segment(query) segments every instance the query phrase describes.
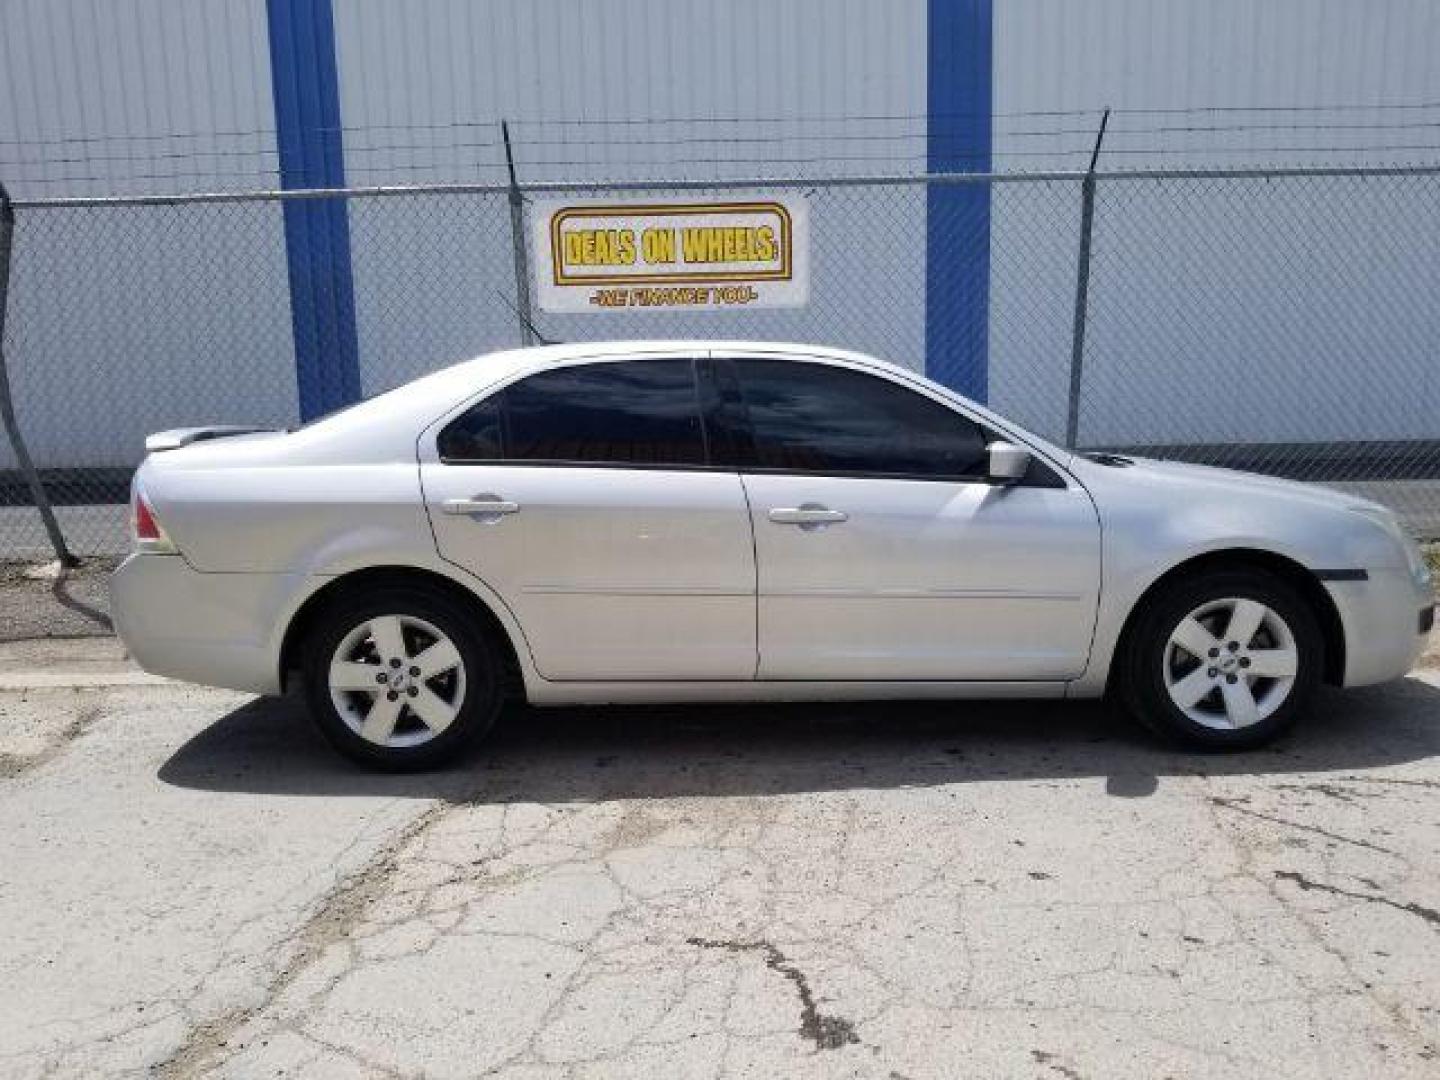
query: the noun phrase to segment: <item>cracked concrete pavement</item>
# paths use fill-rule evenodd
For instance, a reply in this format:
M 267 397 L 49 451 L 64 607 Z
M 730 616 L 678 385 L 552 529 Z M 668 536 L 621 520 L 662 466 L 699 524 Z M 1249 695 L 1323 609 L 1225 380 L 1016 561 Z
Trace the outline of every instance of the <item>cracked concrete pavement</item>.
M 355 771 L 318 742 L 297 705 L 163 682 L 136 673 L 109 639 L 0 644 L 0 926 L 0 1076 L 461 1077 L 554 1078 L 927 1077 L 1437 1077 L 1440 1069 L 1440 672 L 1423 671 L 1391 687 L 1322 695 L 1311 721 L 1277 748 L 1239 756 L 1199 757 L 1164 750 L 1093 705 L 967 703 L 517 712 L 465 766 L 438 775 L 388 778 Z

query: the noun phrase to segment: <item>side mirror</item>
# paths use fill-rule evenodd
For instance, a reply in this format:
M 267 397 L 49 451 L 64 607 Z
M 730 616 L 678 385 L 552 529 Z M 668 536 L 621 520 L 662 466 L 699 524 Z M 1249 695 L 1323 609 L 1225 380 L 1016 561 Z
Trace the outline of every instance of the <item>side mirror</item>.
M 1005 441 L 996 441 L 988 444 L 988 477 L 992 482 L 1009 485 L 1019 482 L 1027 473 L 1031 460 L 1031 454 L 1027 449 Z

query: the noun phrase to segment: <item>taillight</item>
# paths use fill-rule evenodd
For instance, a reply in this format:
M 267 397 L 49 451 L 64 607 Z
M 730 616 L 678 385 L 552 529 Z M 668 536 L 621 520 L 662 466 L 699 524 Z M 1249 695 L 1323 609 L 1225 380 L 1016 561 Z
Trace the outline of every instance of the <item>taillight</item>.
M 169 554 L 175 553 L 176 549 L 158 520 L 142 488 L 136 483 L 132 497 L 132 528 L 136 549 L 143 552 Z

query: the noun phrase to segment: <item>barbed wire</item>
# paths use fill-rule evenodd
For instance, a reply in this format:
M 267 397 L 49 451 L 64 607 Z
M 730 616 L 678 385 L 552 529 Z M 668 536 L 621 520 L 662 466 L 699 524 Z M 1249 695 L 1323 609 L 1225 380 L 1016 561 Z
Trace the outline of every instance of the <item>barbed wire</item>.
M 1341 112 L 1440 109 L 1440 101 L 1418 101 L 1420 102 L 1358 103 L 1263 105 L 1255 104 L 1222 106 L 1218 105 L 1200 106 L 1118 107 L 1112 109 L 1112 115 L 1169 115 L 1203 113 L 1305 112 Z
M 1094 109 L 1004 110 L 990 116 L 990 146 L 976 149 L 967 133 L 934 129 L 935 120 L 983 115 L 976 113 L 883 113 L 779 117 L 546 118 L 514 121 L 512 143 L 519 168 L 548 177 L 563 169 L 592 180 L 599 170 L 653 170 L 656 178 L 690 179 L 739 170 L 759 175 L 824 166 L 847 172 L 882 164 L 891 172 L 908 174 L 930 171 L 938 159 L 948 168 L 989 173 L 997 160 L 1014 169 L 1068 167 L 1092 152 L 1100 113 Z M 1440 101 L 1321 105 L 1192 106 L 1116 109 L 1102 149 L 1102 159 L 1165 162 L 1207 156 L 1229 160 L 1248 158 L 1271 165 L 1322 160 L 1408 163 L 1440 157 L 1440 142 L 1422 136 L 1440 129 L 1422 110 L 1440 110 Z M 157 185 L 177 189 L 200 184 L 271 183 L 282 176 L 279 145 L 212 145 L 219 140 L 276 137 L 272 128 L 246 131 L 99 136 L 32 140 L 0 140 L 0 147 L 20 151 L 0 157 L 0 178 L 42 192 L 79 184 L 122 190 L 125 185 Z M 483 178 L 501 175 L 503 142 L 496 120 L 414 124 L 386 123 L 308 129 L 299 136 L 303 146 L 340 134 L 347 173 L 360 177 Z M 1170 122 L 1170 118 L 1193 116 L 1211 122 Z
M 1099 117 L 1102 107 L 979 111 L 950 111 L 851 113 L 802 113 L 782 115 L 751 114 L 650 117 L 561 117 L 517 118 L 510 121 L 512 128 L 541 127 L 593 127 L 686 125 L 842 124 L 860 122 L 930 121 L 949 119 L 990 119 Z M 1440 110 L 1440 101 L 1314 104 L 1113 107 L 1112 117 L 1223 114 L 1289 113 L 1301 114 Z M 96 135 L 69 135 L 0 139 L 0 146 L 58 146 L 130 141 L 143 142 L 192 139 L 275 138 L 278 133 L 273 126 L 250 128 L 179 132 L 148 132 Z M 501 118 L 417 122 L 372 123 L 314 127 L 307 130 L 316 134 L 356 134 L 373 131 L 442 131 L 486 128 L 498 131 Z

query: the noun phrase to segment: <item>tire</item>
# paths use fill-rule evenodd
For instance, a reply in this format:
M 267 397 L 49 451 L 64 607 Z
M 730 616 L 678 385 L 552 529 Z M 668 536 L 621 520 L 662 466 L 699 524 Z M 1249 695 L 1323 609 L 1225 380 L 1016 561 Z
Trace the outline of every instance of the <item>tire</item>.
M 1144 601 L 1121 649 L 1118 690 L 1130 714 L 1168 740 L 1196 749 L 1216 751 L 1249 749 L 1266 744 L 1288 729 L 1305 709 L 1319 681 L 1324 664 L 1324 641 L 1314 612 L 1294 588 L 1281 579 L 1259 570 L 1222 570 L 1173 583 Z
M 306 697 L 313 717 L 324 737 L 344 755 L 368 767 L 393 773 L 429 769 L 450 762 L 478 741 L 491 729 L 502 705 L 503 653 L 471 610 L 440 590 L 389 586 L 336 599 L 317 616 L 305 644 L 303 665 Z

